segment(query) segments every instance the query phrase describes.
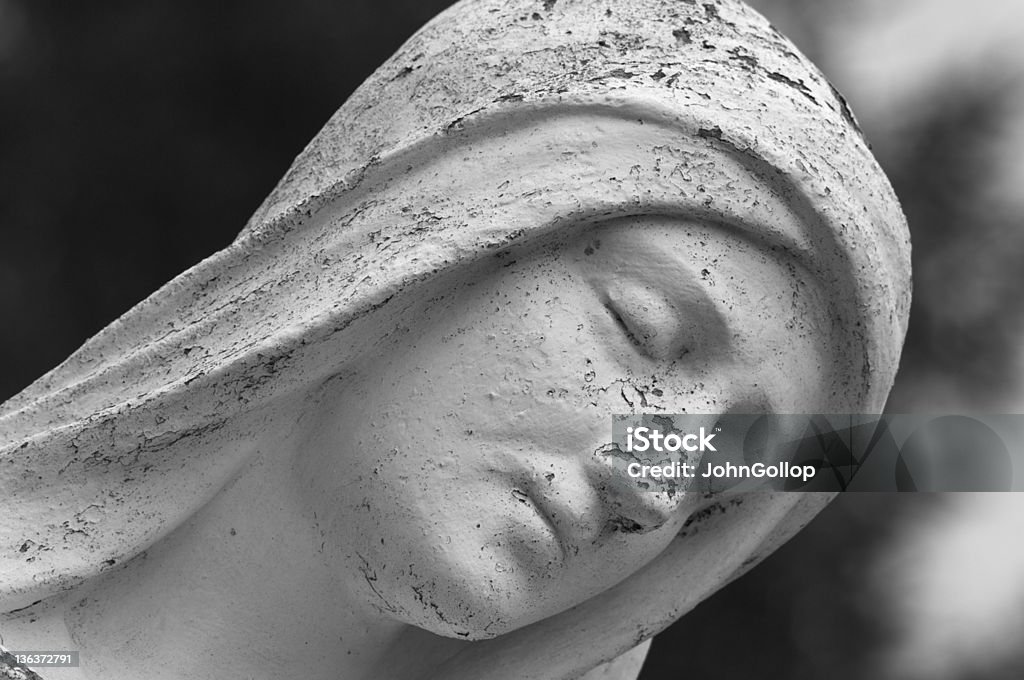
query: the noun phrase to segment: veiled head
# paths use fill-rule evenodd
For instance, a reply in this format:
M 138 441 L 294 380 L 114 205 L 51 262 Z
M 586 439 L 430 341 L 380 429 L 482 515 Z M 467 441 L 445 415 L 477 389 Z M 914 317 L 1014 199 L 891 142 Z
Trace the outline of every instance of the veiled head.
M 602 631 L 622 649 L 660 628 L 793 532 L 822 499 L 765 494 L 677 538 L 704 498 L 636 498 L 614 488 L 593 454 L 610 436 L 612 412 L 867 412 L 881 410 L 895 371 L 909 307 L 909 243 L 900 208 L 841 96 L 769 23 L 738 2 L 618 2 L 483 0 L 456 4 L 414 36 L 351 97 L 301 155 L 235 242 L 157 292 L 0 410 L 4 493 L 3 604 L 10 609 L 76 584 L 130 557 L 175 527 L 221 488 L 269 431 L 281 432 L 325 541 L 321 551 L 341 569 L 367 574 L 363 595 L 383 613 L 445 635 L 482 638 L 510 631 L 588 601 L 592 608 L 563 613 L 560 626 L 634 597 L 633 614 Z M 659 579 L 679 597 L 656 606 L 629 588 L 627 576 Z M 623 515 L 645 531 L 616 531 Z

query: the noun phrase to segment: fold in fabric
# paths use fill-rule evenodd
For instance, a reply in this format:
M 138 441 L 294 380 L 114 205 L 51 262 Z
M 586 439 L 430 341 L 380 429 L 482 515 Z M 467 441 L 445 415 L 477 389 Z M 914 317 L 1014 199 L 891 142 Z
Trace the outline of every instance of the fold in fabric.
M 361 360 L 392 313 L 388 301 L 434 277 L 551 233 L 633 215 L 676 215 L 725 223 L 801 259 L 827 292 L 835 319 L 836 384 L 846 412 L 880 412 L 895 374 L 909 309 L 909 238 L 900 206 L 840 94 L 769 22 L 738 2 L 621 1 L 610 5 L 583 1 L 476 0 L 457 4 L 424 27 L 362 85 L 317 135 L 232 244 L 171 281 L 84 344 L 68 359 L 0 408 L 0 610 L 10 611 L 71 587 L 138 554 L 210 499 L 242 464 L 246 443 L 269 425 L 274 402 L 312 387 Z M 693 593 L 594 623 L 636 594 L 615 590 L 580 608 L 480 646 L 512 652 L 517 644 L 567 644 L 589 630 L 598 653 L 549 671 L 567 678 L 629 649 L 696 604 Z M 779 514 L 772 531 L 739 539 L 735 548 L 765 553 L 793 532 L 822 500 L 794 498 L 759 510 Z M 668 580 L 696 558 L 675 556 L 671 548 L 647 570 Z M 744 561 L 721 558 L 704 588 L 712 590 L 739 572 Z M 764 188 L 760 200 L 735 189 L 737 177 Z M 464 656 L 446 677 L 468 677 L 476 662 Z M 779 211 L 796 217 L 797 232 L 785 232 Z

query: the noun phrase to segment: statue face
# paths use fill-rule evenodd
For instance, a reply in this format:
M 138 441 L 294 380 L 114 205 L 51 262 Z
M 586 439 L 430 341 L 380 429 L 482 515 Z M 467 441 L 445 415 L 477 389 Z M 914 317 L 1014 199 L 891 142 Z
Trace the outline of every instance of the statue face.
M 296 470 L 323 539 L 323 553 L 349 575 L 367 603 L 399 619 L 445 635 L 475 638 L 494 636 L 562 611 L 618 583 L 648 563 L 674 539 L 687 518 L 707 500 L 694 493 L 669 497 L 639 490 L 615 475 L 597 450 L 611 439 L 612 413 L 814 412 L 828 402 L 830 339 L 826 299 L 800 265 L 726 227 L 672 218 L 637 217 L 616 220 L 527 247 L 446 275 L 397 301 L 397 328 L 354 372 L 334 377 L 312 396 L 316 412 L 305 432 Z
M 149 615 L 148 597 L 197 591 L 180 571 L 227 588 L 219 608 L 201 600 L 201 613 L 250 650 L 263 623 L 273 643 L 316 622 L 330 674 L 349 671 L 332 656 L 356 638 L 373 655 L 388 656 L 408 624 L 454 638 L 482 639 L 531 625 L 500 642 L 462 647 L 437 678 L 492 677 L 494 655 L 532 651 L 507 674 L 575 679 L 655 633 L 791 536 L 828 498 L 760 493 L 681 531 L 709 500 L 694 492 L 659 496 L 617 476 L 603 455 L 614 413 L 706 413 L 748 413 L 855 412 L 881 410 L 896 369 L 909 306 L 909 245 L 900 208 L 840 95 L 769 23 L 736 0 L 696 3 L 622 0 L 611 10 L 597 3 L 466 0 L 431 21 L 360 87 L 311 142 L 234 243 L 155 292 L 0 410 L 4 488 L 0 525 L 0 598 L 9 612 L 96 578 L 99 597 L 78 620 L 120 623 L 103 608 L 121 605 Z M 227 543 L 215 529 L 243 520 L 261 528 Z M 121 566 L 149 547 L 189 566 L 179 571 L 151 557 Z M 255 553 L 265 569 L 241 584 L 237 564 Z M 254 591 L 284 594 L 268 603 Z M 119 586 L 145 580 L 141 593 Z

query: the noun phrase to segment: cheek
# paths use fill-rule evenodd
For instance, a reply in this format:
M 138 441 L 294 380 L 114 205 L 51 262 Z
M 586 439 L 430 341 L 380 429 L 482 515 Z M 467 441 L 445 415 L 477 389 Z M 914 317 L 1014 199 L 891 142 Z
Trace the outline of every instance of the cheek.
M 734 309 L 733 344 L 729 368 L 722 374 L 750 391 L 764 406 L 755 412 L 796 413 L 815 413 L 841 410 L 844 396 L 836 389 L 842 382 L 841 370 L 837 368 L 838 329 L 834 327 L 836 317 L 819 286 L 807 285 L 807 277 L 798 271 L 779 267 L 768 267 L 762 264 L 759 269 L 758 288 L 736 286 L 729 299 Z
M 413 346 L 403 348 L 389 363 L 382 381 L 388 393 L 401 395 L 407 406 L 406 417 L 434 428 L 452 441 L 472 441 L 497 428 L 531 428 L 549 424 L 562 428 L 572 425 L 575 417 L 595 411 L 595 406 L 612 404 L 613 383 L 625 377 L 623 358 L 609 352 L 609 347 L 623 345 L 613 326 L 599 316 L 603 311 L 595 294 L 581 277 L 557 262 L 523 266 L 504 270 L 500 283 L 480 284 L 460 293 L 443 313 L 432 314 L 433 321 L 417 324 L 421 331 Z

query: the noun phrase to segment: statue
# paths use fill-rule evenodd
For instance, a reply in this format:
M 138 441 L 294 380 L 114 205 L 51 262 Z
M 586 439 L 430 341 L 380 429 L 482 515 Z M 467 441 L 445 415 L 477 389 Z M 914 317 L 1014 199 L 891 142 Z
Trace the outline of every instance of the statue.
M 79 649 L 83 668 L 40 673 L 55 678 L 307 677 L 312 678 L 635 678 L 649 638 L 788 539 L 829 499 L 816 494 L 754 494 L 725 501 L 696 494 L 641 494 L 618 483 L 598 454 L 615 412 L 870 412 L 882 410 L 897 365 L 909 303 L 909 241 L 900 207 L 840 94 L 764 19 L 739 2 L 477 0 L 457 4 L 431 21 L 365 82 L 318 134 L 231 245 L 173 280 L 86 343 L 66 361 L 0 407 L 0 631 L 8 649 Z

